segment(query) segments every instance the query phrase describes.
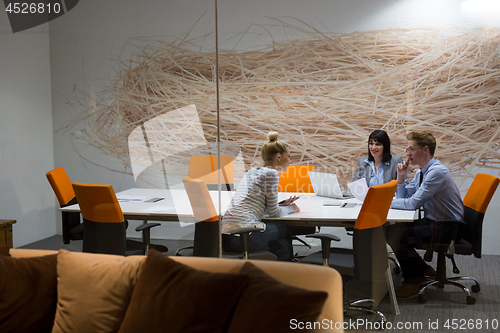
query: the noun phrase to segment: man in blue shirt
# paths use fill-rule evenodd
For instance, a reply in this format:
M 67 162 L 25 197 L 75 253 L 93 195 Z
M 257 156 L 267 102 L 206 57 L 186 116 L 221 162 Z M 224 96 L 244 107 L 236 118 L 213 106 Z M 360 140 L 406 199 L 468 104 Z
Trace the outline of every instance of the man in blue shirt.
M 419 247 L 430 242 L 433 234 L 433 221 L 463 220 L 463 205 L 459 191 L 448 169 L 433 157 L 436 147 L 436 141 L 433 135 L 427 132 L 411 132 L 406 136 L 409 141 L 406 153 L 408 160 L 398 164 L 397 174 L 398 186 L 396 192 L 396 197 L 391 204 L 391 208 L 397 209 L 414 210 L 423 208 L 423 217 L 412 223 L 400 223 L 387 227 L 387 241 L 394 251 L 402 269 L 404 281 L 402 286 L 396 292 L 397 298 L 409 298 L 417 296 L 420 286 L 426 275 L 430 276 L 435 275 L 435 271 L 416 252 L 415 247 Z M 404 185 L 404 177 L 410 169 L 410 164 L 417 164 L 421 168 L 416 174 L 414 178 L 408 185 Z M 440 229 L 438 233 L 443 241 L 449 241 L 449 228 L 446 224 L 441 225 L 437 224 Z

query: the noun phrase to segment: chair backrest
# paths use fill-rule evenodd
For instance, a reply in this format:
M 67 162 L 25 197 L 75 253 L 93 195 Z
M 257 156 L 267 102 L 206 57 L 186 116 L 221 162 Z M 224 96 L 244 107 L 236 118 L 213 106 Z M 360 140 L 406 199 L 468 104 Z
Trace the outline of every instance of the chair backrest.
M 72 183 L 64 169 L 60 167 L 46 173 L 46 176 L 54 192 L 61 208 L 78 203 L 72 186 Z M 63 244 L 69 244 L 71 240 L 81 240 L 83 237 L 83 229 L 76 230 L 74 229 L 80 225 L 80 213 L 76 212 L 62 212 L 62 228 Z
M 355 266 L 355 279 L 360 281 L 372 279 L 375 277 L 383 277 L 388 266 L 387 249 L 384 230 L 384 226 L 391 203 L 397 187 L 397 181 L 394 180 L 387 183 L 370 187 L 364 201 L 354 227 L 353 242 L 353 246 Z
M 216 155 L 201 155 L 199 156 L 191 156 L 189 164 L 188 177 L 195 179 L 203 180 L 209 189 L 217 189 L 218 183 L 218 159 Z M 230 190 L 234 188 L 233 165 L 233 157 L 230 155 L 221 155 L 220 159 L 222 167 L 221 170 L 221 184 L 226 185 L 220 187 L 224 190 Z
M 119 204 L 115 193 L 111 185 L 74 183 L 73 186 L 80 208 L 83 218 L 90 221 L 106 223 L 120 223 L 124 222 L 124 217 Z
M 56 196 L 61 207 L 62 207 L 76 203 L 75 198 L 75 194 L 72 185 L 72 183 L 64 169 L 65 168 L 60 167 L 46 173 L 46 176 Z
M 193 179 L 189 177 L 186 177 L 182 180 L 192 208 L 194 218 L 198 221 L 195 225 L 195 230 L 193 252 L 193 256 L 216 257 L 219 255 L 219 224 L 214 222 L 218 222 L 219 218 L 207 187 L 203 180 L 197 179 Z
M 73 183 L 73 186 L 84 222 L 84 229 L 83 252 L 104 253 L 125 255 L 126 233 L 126 223 L 115 193 L 111 185 Z
M 278 192 L 283 192 L 314 193 L 313 187 L 309 178 L 308 171 L 314 171 L 313 166 L 288 166 L 286 173 L 279 173 L 279 179 Z
M 199 221 L 213 222 L 218 221 L 218 215 L 207 187 L 204 181 L 199 179 L 193 179 L 189 177 L 184 177 L 183 181 L 193 212 L 195 219 Z
M 465 196 L 463 200 L 464 205 L 479 212 L 484 214 L 493 196 L 500 181 L 500 179 L 494 176 L 482 173 L 478 173 L 475 177 Z
M 461 232 L 461 237 L 463 238 L 472 244 L 474 249 L 474 256 L 480 259 L 482 252 L 482 228 L 485 212 L 499 184 L 500 179 L 494 176 L 482 173 L 477 173 L 463 200 L 464 208 L 464 219 L 466 223 L 465 227 Z

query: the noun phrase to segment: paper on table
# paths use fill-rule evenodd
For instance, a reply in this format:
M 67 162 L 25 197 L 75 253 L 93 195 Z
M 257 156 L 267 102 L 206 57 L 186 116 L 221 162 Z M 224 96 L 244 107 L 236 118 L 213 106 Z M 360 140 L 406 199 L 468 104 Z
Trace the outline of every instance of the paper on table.
M 368 187 L 365 179 L 363 178 L 354 182 L 348 183 L 348 186 L 352 195 L 357 199 L 363 202 L 366 195 L 368 191 Z
M 154 206 L 142 210 L 139 212 L 152 213 L 162 213 L 175 212 L 175 211 L 174 207 L 168 206 Z
M 119 202 L 137 201 L 144 201 L 148 199 L 150 197 L 144 196 L 139 196 L 125 195 L 121 195 L 116 197 Z

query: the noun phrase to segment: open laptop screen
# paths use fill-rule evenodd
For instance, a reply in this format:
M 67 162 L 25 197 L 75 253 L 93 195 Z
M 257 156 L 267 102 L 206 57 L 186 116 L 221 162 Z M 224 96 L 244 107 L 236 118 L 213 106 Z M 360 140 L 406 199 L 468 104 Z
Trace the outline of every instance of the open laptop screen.
M 313 171 L 308 171 L 309 176 L 314 190 L 314 193 L 319 196 L 324 196 L 334 198 L 343 199 L 343 197 L 340 186 L 337 179 L 337 176 L 334 174 L 317 172 Z

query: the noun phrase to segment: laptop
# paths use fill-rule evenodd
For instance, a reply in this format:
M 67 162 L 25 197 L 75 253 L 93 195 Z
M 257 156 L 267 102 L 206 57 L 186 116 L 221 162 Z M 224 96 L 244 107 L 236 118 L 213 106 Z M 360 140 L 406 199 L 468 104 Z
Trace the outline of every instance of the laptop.
M 309 176 L 315 195 L 328 197 L 340 199 L 344 198 L 342 194 L 340 186 L 337 179 L 337 176 L 334 174 L 317 172 L 313 171 L 308 171 Z

